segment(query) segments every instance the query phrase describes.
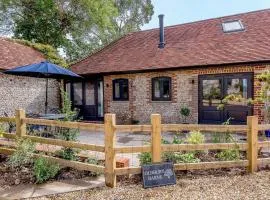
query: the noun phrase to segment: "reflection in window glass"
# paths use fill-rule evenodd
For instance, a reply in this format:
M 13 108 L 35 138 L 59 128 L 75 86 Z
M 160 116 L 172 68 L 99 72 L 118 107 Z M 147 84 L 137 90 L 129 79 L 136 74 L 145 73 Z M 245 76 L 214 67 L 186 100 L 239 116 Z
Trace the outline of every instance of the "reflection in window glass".
M 70 83 L 66 83 L 65 85 L 65 89 L 67 90 L 65 90 L 67 94 L 69 99 L 71 100 L 71 84 Z
M 115 98 L 120 98 L 120 84 L 119 83 L 115 83 Z
M 95 105 L 95 84 L 92 82 L 86 82 L 85 85 L 85 104 L 88 105 Z
M 104 110 L 103 103 L 103 81 L 99 81 L 98 84 L 98 117 L 103 117 Z
M 159 81 L 155 81 L 154 84 L 154 94 L 155 98 L 160 98 L 160 92 Z
M 219 79 L 215 79 L 217 80 L 203 80 L 203 105 L 206 106 L 218 106 L 221 102 L 222 97 L 221 90 L 221 80 Z
M 73 83 L 74 93 L 74 105 L 82 105 L 82 83 L 80 82 L 78 83 Z
M 227 84 L 227 95 L 234 95 L 241 96 L 241 97 L 246 99 L 248 98 L 247 87 L 247 79 L 242 79 L 237 78 L 233 79 L 228 79 Z M 230 104 L 237 105 L 246 105 L 246 102 L 242 102 L 231 101 L 227 102 Z

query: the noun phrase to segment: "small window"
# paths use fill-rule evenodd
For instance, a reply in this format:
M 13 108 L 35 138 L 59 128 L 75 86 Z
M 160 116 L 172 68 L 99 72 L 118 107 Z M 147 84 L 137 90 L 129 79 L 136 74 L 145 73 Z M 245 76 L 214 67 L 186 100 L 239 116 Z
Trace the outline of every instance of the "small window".
M 129 95 L 127 94 L 129 94 L 128 79 L 117 79 L 113 80 L 113 100 L 118 101 L 124 101 L 128 100 Z
M 157 77 L 152 79 L 152 100 L 155 101 L 170 101 L 171 99 L 171 78 L 169 77 Z
M 244 27 L 240 20 L 236 20 L 232 21 L 224 22 L 222 23 L 223 31 L 226 32 L 232 32 L 243 31 L 244 29 Z

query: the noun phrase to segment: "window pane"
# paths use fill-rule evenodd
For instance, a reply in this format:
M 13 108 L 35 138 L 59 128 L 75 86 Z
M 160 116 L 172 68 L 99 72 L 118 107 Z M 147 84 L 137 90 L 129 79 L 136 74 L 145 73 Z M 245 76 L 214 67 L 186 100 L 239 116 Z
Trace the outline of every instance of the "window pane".
M 123 99 L 127 99 L 128 97 L 128 85 L 126 81 L 124 82 L 123 80 L 122 89 L 123 92 L 122 97 Z
M 162 93 L 163 98 L 170 98 L 170 81 L 168 80 L 163 80 L 163 85 L 162 83 L 163 89 L 162 87 L 163 95 Z
M 221 80 L 219 79 L 215 80 L 203 80 L 203 105 L 206 106 L 218 106 L 221 102 L 222 95 L 221 94 Z
M 239 96 L 238 95 L 245 99 L 249 98 L 248 97 L 247 90 L 247 79 L 242 79 L 238 78 L 236 79 L 228 79 L 227 84 L 227 95 L 231 95 L 231 94 L 235 95 Z M 233 101 L 229 101 L 228 104 L 235 105 L 246 105 L 247 102 L 242 102 L 244 101 L 239 102 Z
M 73 83 L 74 91 L 74 105 L 82 105 L 82 84 L 81 82 L 79 83 Z
M 99 81 L 98 84 L 98 115 L 99 117 L 103 117 L 104 110 L 103 103 L 103 81 Z
M 154 97 L 159 98 L 161 97 L 160 85 L 158 80 L 155 80 L 154 83 Z
M 223 22 L 222 24 L 224 32 L 238 31 L 243 30 L 244 30 L 243 23 L 242 25 L 241 21 L 237 20 L 235 21 L 227 22 Z
M 95 105 L 95 84 L 92 82 L 86 82 L 85 87 L 85 96 L 86 94 L 85 99 L 86 97 L 85 101 L 86 105 Z
M 120 98 L 120 85 L 118 81 L 117 84 L 116 82 L 114 86 L 115 88 L 115 98 Z

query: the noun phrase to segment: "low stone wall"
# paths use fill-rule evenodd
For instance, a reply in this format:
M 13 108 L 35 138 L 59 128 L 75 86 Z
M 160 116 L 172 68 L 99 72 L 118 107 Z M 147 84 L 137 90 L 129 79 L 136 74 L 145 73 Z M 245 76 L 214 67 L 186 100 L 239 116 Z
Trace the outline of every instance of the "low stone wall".
M 15 113 L 15 109 L 21 108 L 26 110 L 26 113 L 32 113 L 36 114 L 45 112 L 45 102 L 46 80 L 37 78 L 25 77 L 0 74 L 0 116 L 3 116 L 5 111 L 9 116 L 13 116 Z M 53 79 L 49 79 L 48 96 L 48 111 L 56 108 L 58 109 L 60 105 L 60 101 L 59 82 Z

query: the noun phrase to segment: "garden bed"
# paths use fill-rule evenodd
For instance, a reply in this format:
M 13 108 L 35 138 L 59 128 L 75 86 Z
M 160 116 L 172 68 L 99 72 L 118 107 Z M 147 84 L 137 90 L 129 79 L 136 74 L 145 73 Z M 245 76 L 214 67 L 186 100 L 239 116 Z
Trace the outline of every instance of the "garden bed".
M 19 168 L 12 168 L 8 165 L 7 160 L 8 162 L 8 158 L 5 154 L 0 154 L 0 177 L 2 177 L 0 180 L 0 188 L 9 188 L 10 186 L 24 184 L 33 184 L 36 182 L 35 177 L 33 171 L 33 166 L 31 165 L 26 166 Z M 49 180 L 49 181 L 58 180 L 68 180 L 81 179 L 86 177 L 97 176 L 91 172 L 87 171 L 80 171 L 72 168 L 66 167 L 63 168 L 61 168 L 55 177 L 55 178 Z

